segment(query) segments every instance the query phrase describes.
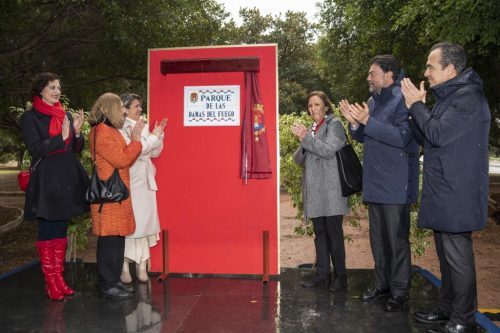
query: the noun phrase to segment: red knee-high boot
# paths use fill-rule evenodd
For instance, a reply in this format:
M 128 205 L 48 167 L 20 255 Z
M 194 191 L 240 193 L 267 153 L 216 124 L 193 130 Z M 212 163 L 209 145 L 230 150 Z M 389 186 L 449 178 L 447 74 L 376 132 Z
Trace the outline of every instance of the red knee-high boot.
M 37 241 L 36 246 L 39 252 L 41 268 L 45 278 L 45 287 L 48 297 L 52 300 L 58 301 L 62 300 L 64 296 L 61 290 L 59 290 L 56 284 L 55 279 L 56 274 L 55 269 L 53 250 L 52 243 L 52 239 L 47 241 Z
M 73 295 L 74 291 L 67 285 L 64 279 L 62 274 L 64 270 L 64 266 L 65 258 L 67 243 L 67 238 L 52 239 L 54 252 L 55 262 L 55 273 L 56 271 L 55 280 L 58 289 L 62 291 L 64 295 Z

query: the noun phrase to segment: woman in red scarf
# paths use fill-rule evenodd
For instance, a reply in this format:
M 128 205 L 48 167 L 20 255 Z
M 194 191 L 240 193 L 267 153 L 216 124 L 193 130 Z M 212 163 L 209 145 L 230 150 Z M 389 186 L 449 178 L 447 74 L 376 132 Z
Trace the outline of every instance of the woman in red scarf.
M 84 119 L 82 110 L 73 120 L 71 114 L 66 113 L 59 100 L 61 93 L 59 77 L 52 73 L 41 73 L 36 76 L 32 83 L 31 92 L 33 107 L 21 116 L 20 122 L 24 142 L 32 158 L 33 170 L 26 190 L 25 207 L 25 220 L 38 220 L 38 232 L 36 245 L 40 256 L 40 261 L 46 284 L 45 288 L 49 298 L 58 301 L 75 292 L 65 283 L 62 273 L 64 269 L 64 261 L 67 243 L 67 227 L 70 219 L 88 212 L 89 208 L 84 198 L 84 194 L 88 183 L 88 177 L 76 155 L 84 148 L 84 139 L 80 132 Z

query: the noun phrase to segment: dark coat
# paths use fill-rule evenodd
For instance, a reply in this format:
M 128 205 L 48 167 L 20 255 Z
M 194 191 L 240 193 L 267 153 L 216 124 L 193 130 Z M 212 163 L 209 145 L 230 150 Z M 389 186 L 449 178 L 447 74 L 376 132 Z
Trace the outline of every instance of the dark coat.
M 89 207 L 84 198 L 84 194 L 88 184 L 88 176 L 75 154 L 81 151 L 84 146 L 84 137 L 75 138 L 73 128 L 73 120 L 69 112 L 71 139 L 66 151 L 53 153 L 66 147 L 61 135 L 49 137 L 48 130 L 51 117 L 32 109 L 26 112 L 21 116 L 20 123 L 24 142 L 32 158 L 32 165 L 37 164 L 31 175 L 26 192 L 25 205 L 25 220 L 31 220 L 42 218 L 49 221 L 62 221 L 81 215 L 89 211 Z
M 419 147 L 415 140 L 408 121 L 409 115 L 403 99 L 399 82 L 381 90 L 380 95 L 374 93 L 368 102 L 370 116 L 366 125 L 359 125 L 356 130 L 350 130 L 354 139 L 364 144 L 363 153 L 363 187 L 362 196 L 364 202 L 384 204 L 408 204 L 415 203 L 418 198 L 418 180 L 419 166 L 418 157 Z
M 488 139 L 491 117 L 489 107 L 482 88 L 482 81 L 477 73 L 469 68 L 456 77 L 431 88 L 436 97 L 434 108 L 430 110 L 421 102 L 414 103 L 410 110 L 411 117 L 425 139 L 424 144 L 424 168 L 423 189 L 418 223 L 420 227 L 437 231 L 457 233 L 479 230 L 485 226 L 487 219 L 487 204 L 489 187 L 488 164 Z

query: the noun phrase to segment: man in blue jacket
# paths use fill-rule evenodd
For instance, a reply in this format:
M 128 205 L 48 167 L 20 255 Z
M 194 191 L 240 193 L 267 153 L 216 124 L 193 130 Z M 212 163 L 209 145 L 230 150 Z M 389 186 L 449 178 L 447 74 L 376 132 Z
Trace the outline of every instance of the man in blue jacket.
M 476 332 L 475 315 L 477 307 L 476 274 L 471 233 L 484 227 L 487 220 L 487 202 L 489 185 L 488 170 L 488 139 L 491 117 L 490 112 L 479 75 L 471 68 L 465 69 L 466 57 L 463 47 L 452 43 L 440 43 L 433 46 L 427 60 L 425 75 L 436 98 L 435 106 L 431 110 L 425 106 L 426 92 L 422 81 L 418 90 L 408 78 L 402 81 L 402 92 L 414 123 L 414 131 L 417 137 L 422 136 L 424 149 L 424 167 L 423 190 L 418 222 L 419 227 L 433 229 L 436 250 L 440 263 L 442 284 L 440 288 L 438 309 L 430 312 L 415 312 L 414 316 L 417 321 L 428 323 L 446 323 L 445 327 L 427 332 Z
M 355 140 L 364 143 L 363 156 L 363 184 L 362 199 L 369 207 L 369 231 L 372 253 L 375 263 L 375 287 L 368 290 L 361 296 L 364 301 L 378 300 L 389 297 L 384 306 L 385 311 L 401 311 L 407 302 L 411 276 L 411 263 L 409 238 L 410 222 L 410 204 L 416 203 L 418 195 L 418 157 L 419 147 L 415 140 L 408 121 L 409 116 L 400 88 L 400 79 L 403 73 L 397 60 L 391 55 L 379 55 L 372 59 L 367 79 L 372 96 L 367 103 L 351 105 L 347 100 L 341 101 L 340 105 L 343 115 L 350 124 L 351 134 Z

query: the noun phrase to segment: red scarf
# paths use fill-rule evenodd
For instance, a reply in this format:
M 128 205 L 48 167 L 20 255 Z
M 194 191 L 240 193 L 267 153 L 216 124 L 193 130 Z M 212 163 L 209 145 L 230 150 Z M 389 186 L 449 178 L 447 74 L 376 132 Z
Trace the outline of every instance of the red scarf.
M 38 96 L 33 96 L 33 107 L 40 113 L 51 117 L 48 134 L 50 138 L 62 134 L 62 124 L 66 115 L 65 111 L 62 105 L 59 101 L 52 106 L 48 104 L 44 101 Z M 69 143 L 69 136 L 65 141 L 66 145 Z

